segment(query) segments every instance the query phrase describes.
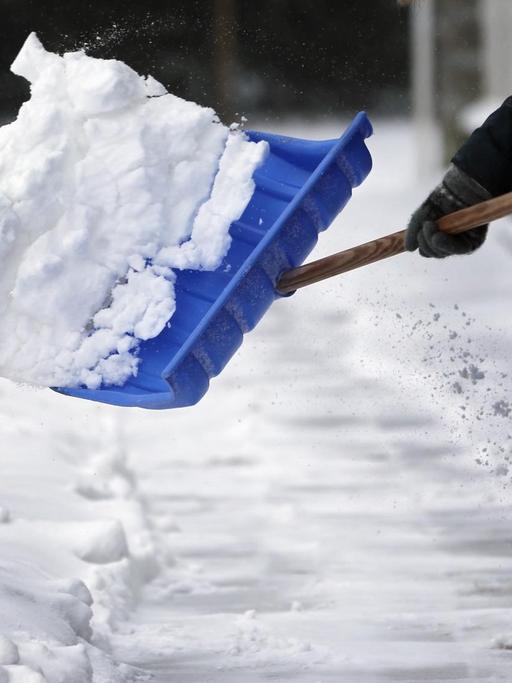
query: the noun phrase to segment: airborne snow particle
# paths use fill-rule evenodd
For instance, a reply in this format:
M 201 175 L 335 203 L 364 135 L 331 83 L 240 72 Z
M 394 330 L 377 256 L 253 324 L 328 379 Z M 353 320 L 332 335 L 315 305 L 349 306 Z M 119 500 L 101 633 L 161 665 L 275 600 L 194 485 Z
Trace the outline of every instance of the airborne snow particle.
M 493 404 L 494 415 L 499 415 L 504 417 L 508 417 L 512 411 L 512 407 L 508 401 L 502 399 Z

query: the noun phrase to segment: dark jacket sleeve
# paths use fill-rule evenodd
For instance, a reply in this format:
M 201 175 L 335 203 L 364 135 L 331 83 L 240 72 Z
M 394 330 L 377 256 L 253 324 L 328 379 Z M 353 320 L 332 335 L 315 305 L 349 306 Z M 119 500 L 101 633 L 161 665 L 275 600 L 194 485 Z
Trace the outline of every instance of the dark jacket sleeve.
M 476 129 L 452 159 L 453 163 L 489 191 L 492 196 L 496 196 L 512 190 L 512 95 L 494 113 L 489 116 L 482 126 Z

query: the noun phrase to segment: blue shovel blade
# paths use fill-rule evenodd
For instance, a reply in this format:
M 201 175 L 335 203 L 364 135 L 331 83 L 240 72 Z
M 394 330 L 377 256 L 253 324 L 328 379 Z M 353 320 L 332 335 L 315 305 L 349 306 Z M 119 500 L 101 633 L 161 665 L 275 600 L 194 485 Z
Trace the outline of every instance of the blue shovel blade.
M 351 197 L 352 189 L 361 184 L 371 169 L 371 157 L 364 141 L 373 131 L 365 112 L 360 112 L 338 140 L 312 141 L 253 131 L 247 133 L 251 140 L 268 142 L 270 150 L 265 161 L 255 174 L 255 192 L 243 215 L 230 226 L 231 246 L 221 266 L 214 272 L 181 271 L 176 274 L 176 311 L 168 326 L 155 338 L 140 344 L 138 372 L 121 386 L 102 386 L 94 391 L 84 388 L 55 388 L 59 393 L 114 405 L 160 409 L 189 406 L 198 402 L 208 389 L 210 379 L 220 373 L 241 344 L 245 333 L 252 330 L 279 294 L 275 286 L 283 272 L 302 264 L 317 242 L 318 234 L 327 228 Z

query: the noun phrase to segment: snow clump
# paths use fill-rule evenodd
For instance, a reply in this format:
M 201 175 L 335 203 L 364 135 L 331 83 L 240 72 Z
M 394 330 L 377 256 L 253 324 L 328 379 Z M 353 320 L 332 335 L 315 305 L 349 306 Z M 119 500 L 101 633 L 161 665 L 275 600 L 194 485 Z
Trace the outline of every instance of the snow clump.
M 86 386 L 94 389 L 104 384 L 121 384 L 137 371 L 137 348 L 140 342 L 157 336 L 175 313 L 174 269 L 215 270 L 230 246 L 229 225 L 243 213 L 254 191 L 253 173 L 267 154 L 267 143 L 253 143 L 241 132 L 221 125 L 213 110 L 173 96 L 152 77 L 143 78 L 121 61 L 95 59 L 80 51 L 60 55 L 47 52 L 32 32 L 10 69 L 31 82 L 31 98 L 20 109 L 17 120 L 0 128 L 0 321 L 0 376 L 41 386 Z

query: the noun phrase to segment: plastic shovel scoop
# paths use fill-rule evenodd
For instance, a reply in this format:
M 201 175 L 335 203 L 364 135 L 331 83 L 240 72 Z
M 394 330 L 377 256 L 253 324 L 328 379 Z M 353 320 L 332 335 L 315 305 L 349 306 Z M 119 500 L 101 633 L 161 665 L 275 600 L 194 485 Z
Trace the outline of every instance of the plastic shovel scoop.
M 301 265 L 316 243 L 319 233 L 327 228 L 351 197 L 352 190 L 364 180 L 371 168 L 371 157 L 364 141 L 373 131 L 365 113 L 359 113 L 338 140 L 311 141 L 257 132 L 247 133 L 253 141 L 267 140 L 270 154 L 255 174 L 255 192 L 242 217 L 230 226 L 232 244 L 221 266 L 214 272 L 178 271 L 176 283 L 176 311 L 168 326 L 155 338 L 141 343 L 139 350 L 140 361 L 137 374 L 121 386 L 103 386 L 94 390 L 82 388 L 55 388 L 60 392 L 68 395 L 116 405 L 161 409 L 194 405 L 207 392 L 210 379 L 220 373 L 242 342 L 244 334 L 254 328 L 274 300 L 285 294 L 276 288 L 282 274 Z

